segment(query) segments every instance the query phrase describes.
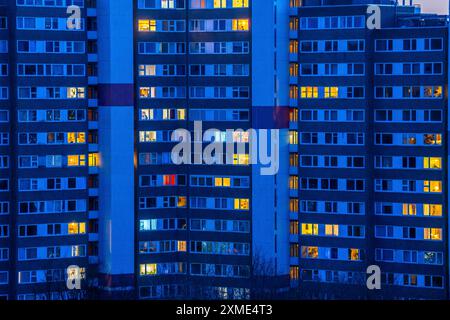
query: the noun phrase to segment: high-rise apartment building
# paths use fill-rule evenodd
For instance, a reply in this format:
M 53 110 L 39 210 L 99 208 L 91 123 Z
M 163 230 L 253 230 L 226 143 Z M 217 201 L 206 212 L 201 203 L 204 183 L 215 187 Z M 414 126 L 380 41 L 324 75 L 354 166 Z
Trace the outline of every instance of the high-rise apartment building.
M 298 286 L 304 297 L 335 298 L 404 298 L 445 299 L 448 295 L 448 137 L 448 72 L 448 32 L 447 17 L 421 14 L 414 6 L 400 6 L 391 1 L 326 1 L 290 1 L 296 8 L 291 11 L 290 74 L 291 122 L 290 126 L 291 252 L 291 277 L 293 286 Z M 371 264 L 381 268 L 381 290 L 367 290 L 366 271 Z
M 0 0 L 0 299 L 45 299 L 98 298 L 151 299 L 190 298 L 225 299 L 273 298 L 291 288 L 292 298 L 416 299 L 445 299 L 449 297 L 448 209 L 448 17 L 423 14 L 407 1 L 357 0 Z M 380 267 L 382 290 L 367 290 L 367 267 Z M 268 143 L 275 171 L 267 172 L 267 160 L 251 151 Z M 82 290 L 73 289 L 69 279 L 82 277 Z M 189 142 L 191 151 L 174 149 L 181 141 Z M 174 155 L 182 156 L 184 163 L 176 164 Z M 210 154 L 215 163 L 208 165 L 205 155 Z M 229 151 L 224 145 L 235 144 Z
M 283 288 L 289 287 L 287 161 L 280 161 L 277 175 L 261 175 L 262 165 L 251 165 L 248 131 L 227 134 L 226 129 L 280 129 L 279 160 L 288 157 L 288 11 L 289 1 L 209 0 L 142 0 L 136 1 L 84 0 L 11 0 L 0 3 L 0 48 L 1 70 L 0 124 L 1 136 L 0 197 L 0 296 L 9 299 L 64 299 L 74 296 L 87 298 L 100 296 L 150 299 L 184 297 L 227 298 L 247 298 L 261 286 Z M 202 125 L 203 133 L 212 128 L 220 130 L 211 136 L 192 135 L 193 149 L 201 151 L 212 142 L 241 144 L 230 154 L 214 153 L 218 164 L 210 165 L 195 162 L 201 154 L 194 151 L 191 164 L 175 165 L 170 153 L 179 140 L 176 129 L 194 130 L 194 123 Z M 72 276 L 82 273 L 84 291 L 68 290 L 66 286 L 68 266 Z

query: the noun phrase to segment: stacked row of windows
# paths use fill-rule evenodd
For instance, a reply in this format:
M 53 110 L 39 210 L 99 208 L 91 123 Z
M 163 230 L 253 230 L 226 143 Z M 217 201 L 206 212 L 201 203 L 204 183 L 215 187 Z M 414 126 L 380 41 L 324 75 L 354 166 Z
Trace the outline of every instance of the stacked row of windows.
M 137 206 L 140 212 L 139 241 L 140 264 L 136 272 L 142 276 L 181 274 L 192 276 L 240 278 L 247 277 L 248 265 L 250 223 L 248 213 L 251 209 L 251 200 L 248 192 L 251 182 L 245 167 L 249 164 L 249 154 L 238 151 L 233 157 L 232 164 L 236 166 L 236 171 L 223 172 L 209 166 L 207 171 L 197 170 L 191 174 L 181 167 L 174 169 L 171 154 L 172 145 L 181 138 L 173 132 L 180 127 L 180 121 L 205 121 L 204 127 L 215 127 L 214 122 L 219 121 L 229 122 L 232 127 L 241 128 L 243 122 L 250 121 L 250 112 L 247 105 L 250 97 L 250 48 L 249 35 L 251 24 L 247 10 L 238 15 L 227 11 L 219 18 L 203 17 L 201 13 L 194 19 L 187 20 L 184 14 L 173 13 L 170 20 L 156 18 L 153 10 L 182 9 L 206 9 L 249 8 L 248 0 L 157 1 L 142 0 L 137 2 L 138 16 L 136 23 L 137 39 L 136 62 L 139 130 L 138 135 L 138 155 L 139 196 Z M 198 262 L 202 253 L 213 256 L 234 255 L 237 265 L 205 264 Z M 247 144 L 249 138 L 242 135 L 229 137 L 223 132 L 211 137 L 215 141 L 225 142 L 231 140 Z M 164 260 L 164 253 L 193 253 L 189 264 L 172 259 Z M 220 237 L 221 233 L 240 233 L 239 242 L 226 242 Z M 187 64 L 184 58 L 187 54 L 194 56 L 202 55 L 202 59 Z M 214 157 L 226 163 L 226 153 L 217 153 Z M 242 56 L 237 63 L 228 59 L 227 55 Z M 200 101 L 216 99 L 217 105 L 206 105 Z M 194 219 L 191 214 L 206 212 L 201 219 Z M 188 233 L 195 233 L 197 241 L 189 240 Z M 150 166 L 167 164 L 164 170 Z M 161 192 L 162 196 L 154 196 L 155 187 Z M 162 236 L 154 242 L 154 231 Z M 191 41 L 185 41 L 186 30 L 190 35 Z M 190 77 L 189 86 L 181 78 Z M 172 32 L 171 40 L 167 41 L 167 32 Z M 207 84 L 199 78 L 210 77 Z M 167 217 L 161 219 L 160 213 L 162 209 Z M 218 193 L 207 197 L 213 189 Z M 208 40 L 203 33 L 212 33 Z M 181 231 L 177 237 L 173 237 L 175 231 Z M 227 39 L 233 33 L 233 42 Z M 193 160 L 198 155 L 192 154 Z M 188 193 L 186 188 L 193 188 Z M 214 214 L 206 213 L 214 210 Z
M 94 51 L 81 33 L 91 31 L 92 17 L 86 17 L 85 0 L 17 0 L 16 26 L 19 31 L 15 40 L 20 62 L 9 68 L 17 74 L 17 107 L 14 116 L 18 123 L 18 135 L 14 140 L 20 147 L 15 160 L 17 164 L 17 190 L 19 197 L 17 208 L 18 217 L 16 234 L 18 247 L 17 258 L 17 284 L 64 282 L 68 275 L 65 266 L 78 264 L 85 274 L 87 258 L 91 251 L 86 234 L 95 228 L 87 220 L 87 212 L 92 206 L 87 197 L 88 188 L 96 185 L 95 179 L 87 176 L 88 170 L 79 167 L 96 167 L 100 157 L 95 148 L 88 152 L 87 144 L 98 140 L 92 130 L 88 130 L 87 122 L 93 115 L 87 110 L 88 100 L 96 96 L 87 85 L 87 76 L 92 76 L 92 64 L 88 64 L 88 54 Z M 47 7 L 66 8 L 73 5 L 83 8 L 80 28 L 70 28 L 65 9 L 56 14 L 44 14 Z M 25 287 L 18 286 L 18 298 L 29 299 L 41 298 L 62 299 L 61 295 L 40 294 L 38 288 L 32 296 L 23 291 Z M 39 269 L 32 270 L 25 261 L 40 260 Z M 32 83 L 31 79 L 39 77 L 39 84 Z M 42 39 L 42 32 L 52 39 Z M 55 77 L 59 78 L 57 85 L 53 84 Z M 43 7 L 31 10 L 24 7 Z M 60 61 L 54 60 L 57 54 Z M 88 6 L 93 7 L 90 0 Z M 90 104 L 95 104 L 91 99 Z
M 422 274 L 407 274 L 400 264 L 442 265 L 446 257 L 441 243 L 446 239 L 443 221 L 444 210 L 442 195 L 446 190 L 444 173 L 445 159 L 442 148 L 446 141 L 440 125 L 446 120 L 441 104 L 446 97 L 443 75 L 446 71 L 444 52 L 446 36 L 434 31 L 428 35 L 410 39 L 409 30 L 394 39 L 359 39 L 359 31 L 346 30 L 346 39 L 334 40 L 316 39 L 323 35 L 315 30 L 352 29 L 364 29 L 366 18 L 361 16 L 333 16 L 325 14 L 320 17 L 290 17 L 290 64 L 290 160 L 291 174 L 289 179 L 291 230 L 291 280 L 365 285 L 366 279 L 365 268 L 355 272 L 354 267 L 368 255 L 373 256 L 380 266 L 385 262 L 390 263 L 391 274 L 383 271 L 383 284 L 427 288 L 444 288 L 446 279 L 435 268 L 423 269 Z M 354 239 L 354 248 L 342 247 L 330 248 L 325 237 L 352 238 L 365 238 L 368 231 L 364 216 L 369 209 L 376 214 L 376 222 L 370 226 L 376 246 L 368 251 L 360 240 Z M 336 197 L 330 191 L 352 191 L 352 202 L 331 200 Z M 371 47 L 380 59 L 368 65 L 361 54 Z M 373 72 L 376 77 L 374 87 L 361 86 L 362 78 Z M 402 76 L 428 77 L 419 84 L 400 81 Z M 377 103 L 373 112 L 369 112 L 363 99 L 371 98 L 372 92 Z M 317 259 L 313 266 L 326 266 L 335 270 L 310 269 L 311 263 L 306 259 Z M 364 148 L 368 144 L 373 144 L 377 150 L 369 158 Z M 323 175 L 316 168 L 336 169 L 336 178 L 329 172 Z M 342 215 L 355 215 L 351 224 L 342 222 Z M 375 176 L 369 182 L 365 176 L 366 171 L 374 169 Z M 367 203 L 367 192 L 374 192 L 374 204 Z M 316 145 L 330 146 L 328 150 L 317 153 Z M 423 170 L 419 177 L 408 175 L 411 170 Z M 368 121 L 376 123 L 371 132 L 366 132 Z M 342 124 L 334 131 L 329 129 L 330 122 Z M 317 105 L 321 99 L 334 99 L 324 105 Z M 388 202 L 400 194 L 403 202 Z M 387 128 L 390 123 L 401 123 L 397 129 Z M 381 248 L 386 242 L 381 239 L 390 239 L 391 247 Z M 409 101 L 409 104 L 391 105 L 400 100 Z M 291 6 L 301 7 L 299 1 L 291 0 Z M 429 52 L 434 56 L 424 59 L 423 52 Z M 299 243 L 305 236 L 309 246 Z M 405 154 L 402 149 L 395 146 L 411 149 Z M 319 84 L 316 77 L 327 79 Z M 302 124 L 309 129 L 300 132 Z M 335 265 L 329 260 L 340 260 Z M 345 152 L 345 146 L 353 148 Z M 418 124 L 414 129 L 409 124 Z M 402 170 L 400 178 L 397 170 Z

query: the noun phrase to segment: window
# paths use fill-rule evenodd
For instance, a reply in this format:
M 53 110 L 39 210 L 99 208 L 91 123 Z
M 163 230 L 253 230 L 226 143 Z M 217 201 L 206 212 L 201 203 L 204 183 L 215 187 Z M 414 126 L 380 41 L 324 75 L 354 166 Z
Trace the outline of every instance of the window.
M 438 204 L 424 204 L 423 207 L 423 212 L 424 216 L 438 216 L 438 217 L 442 216 L 442 205 Z
M 424 169 L 442 169 L 442 158 L 438 157 L 424 157 Z
M 438 228 L 424 228 L 424 240 L 429 240 L 438 241 L 442 240 L 442 229 Z
M 442 182 L 440 181 L 430 181 L 426 180 L 425 182 L 424 180 L 424 192 L 427 193 L 441 193 L 442 191 Z
M 234 209 L 237 210 L 249 210 L 249 199 L 234 199 Z
M 309 224 L 303 223 L 302 226 L 302 235 L 318 235 L 318 224 Z

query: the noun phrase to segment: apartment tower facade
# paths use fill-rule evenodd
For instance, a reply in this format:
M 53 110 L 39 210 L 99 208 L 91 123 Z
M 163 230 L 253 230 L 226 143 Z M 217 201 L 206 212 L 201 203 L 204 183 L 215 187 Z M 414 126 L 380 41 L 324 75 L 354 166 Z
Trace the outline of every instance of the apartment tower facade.
M 448 295 L 448 202 L 447 171 L 448 148 L 447 137 L 448 125 L 447 100 L 448 80 L 448 32 L 447 17 L 421 14 L 419 8 L 393 1 L 307 1 L 290 3 L 295 7 L 291 12 L 291 81 L 290 168 L 291 210 L 291 283 L 305 293 L 305 297 L 377 299 L 445 299 Z M 368 290 L 366 284 L 368 266 L 378 266 L 381 271 L 381 290 Z M 380 24 L 377 28 L 371 17 L 375 17 Z
M 5 299 L 135 298 L 148 299 L 187 297 L 222 298 L 249 298 L 261 278 L 278 288 L 289 287 L 287 162 L 288 146 L 288 1 L 267 2 L 243 0 L 198 1 L 194 0 L 85 1 L 81 0 L 11 0 L 0 3 L 0 44 L 1 73 L 0 124 L 1 135 L 0 198 L 0 296 Z M 246 147 L 231 153 L 231 163 L 220 165 L 191 164 L 175 165 L 170 153 L 181 137 L 173 134 L 178 128 L 194 132 L 194 123 L 201 124 L 204 132 L 212 128 L 220 130 L 211 137 L 191 137 L 201 151 L 213 141 L 222 143 L 233 141 Z M 226 129 L 279 129 L 279 167 L 276 175 L 261 175 L 262 165 L 251 165 L 249 158 L 249 132 L 226 135 Z M 82 276 L 82 290 L 69 290 L 65 283 L 68 277 Z M 214 157 L 225 159 L 225 154 L 215 153 Z

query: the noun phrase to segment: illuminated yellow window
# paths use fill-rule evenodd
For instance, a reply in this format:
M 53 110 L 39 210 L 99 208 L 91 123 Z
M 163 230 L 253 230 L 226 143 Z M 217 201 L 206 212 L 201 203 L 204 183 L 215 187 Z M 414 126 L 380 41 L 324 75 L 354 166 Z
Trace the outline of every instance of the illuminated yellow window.
M 417 212 L 417 208 L 416 204 L 410 204 L 404 203 L 402 207 L 402 211 L 403 215 L 411 215 L 415 216 Z
M 140 19 L 138 22 L 138 29 L 141 33 L 142 32 L 156 31 L 156 20 L 148 20 Z
M 338 98 L 339 96 L 339 88 L 337 87 L 325 87 L 324 92 L 324 97 L 327 98 Z
M 83 132 L 78 132 L 77 135 L 77 143 L 82 144 L 84 144 L 86 140 L 85 139 L 85 133 Z
M 90 153 L 89 156 L 89 167 L 99 167 L 100 163 L 100 158 L 99 153 Z
M 327 224 L 326 226 L 325 224 L 325 234 L 328 236 L 339 236 L 339 225 L 331 225 Z
M 307 258 L 314 259 L 318 258 L 318 247 L 302 247 L 302 258 Z
M 309 224 L 303 223 L 302 226 L 302 235 L 318 235 L 318 224 Z
M 139 138 L 140 142 L 156 142 L 157 140 L 157 135 L 156 131 L 140 131 L 139 134 Z
M 353 248 L 349 249 L 349 259 L 352 261 L 359 261 L 360 259 L 360 250 L 358 249 L 351 249 Z
M 74 132 L 69 132 L 67 135 L 67 142 L 70 144 L 72 144 L 76 143 L 76 138 L 77 134 Z
M 249 163 L 249 155 L 247 154 L 234 154 L 233 157 L 233 164 L 236 165 L 248 165 Z
M 141 276 L 148 275 L 156 275 L 157 273 L 157 264 L 141 264 L 140 267 L 140 274 Z
M 186 247 L 187 249 L 186 241 L 178 241 L 177 245 L 178 249 L 178 252 L 185 252 L 187 251 Z
M 67 141 L 69 144 L 73 144 L 78 143 L 76 144 L 81 144 L 85 143 L 85 133 L 83 132 L 70 132 L 68 133 L 67 134 Z
M 298 143 L 298 132 L 296 131 L 289 131 L 289 143 L 292 145 L 297 145 Z
M 424 157 L 424 169 L 442 169 L 442 158 L 438 157 Z
M 140 90 L 140 97 L 143 98 L 155 98 L 156 96 L 156 88 L 154 87 L 141 87 Z
M 230 187 L 231 185 L 231 179 L 229 178 L 223 178 L 223 187 Z
M 86 164 L 86 156 L 84 155 L 68 155 L 67 160 L 67 164 L 69 167 L 80 166 L 85 166 Z
M 69 223 L 68 226 L 68 234 L 85 234 L 86 232 L 85 227 L 85 223 L 79 223 L 73 222 L 75 223 Z
M 249 1 L 247 0 L 233 0 L 233 4 L 232 2 L 233 8 L 248 8 L 248 5 Z
M 186 110 L 184 109 L 177 109 L 177 112 L 178 120 L 185 120 L 186 118 Z
M 213 7 L 216 8 L 226 8 L 226 0 L 214 0 L 214 2 Z
M 70 167 L 75 166 L 79 166 L 79 156 L 77 155 L 68 155 L 67 160 L 69 168 Z
M 442 182 L 440 181 L 424 181 L 424 192 L 429 193 L 427 192 L 434 193 L 438 193 L 442 192 Z
M 318 87 L 312 87 L 309 86 L 305 87 L 301 87 L 301 98 L 318 98 Z
M 436 98 L 441 98 L 442 96 L 443 91 L 442 86 L 436 86 L 435 88 L 434 86 L 433 97 Z
M 435 241 L 442 240 L 442 229 L 438 228 L 424 228 L 424 240 L 433 240 Z
M 249 210 L 249 199 L 234 199 L 234 209 L 237 210 Z
M 248 19 L 233 19 L 232 24 L 232 30 L 235 31 L 248 31 L 249 29 L 249 23 Z
M 186 207 L 187 203 L 187 200 L 185 196 L 179 196 L 178 198 L 178 202 L 177 206 L 180 208 L 182 208 Z
M 224 186 L 223 183 L 223 178 L 215 178 L 215 185 L 216 187 L 220 187 Z
M 424 216 L 442 216 L 442 205 L 438 204 L 424 204 L 423 206 Z

